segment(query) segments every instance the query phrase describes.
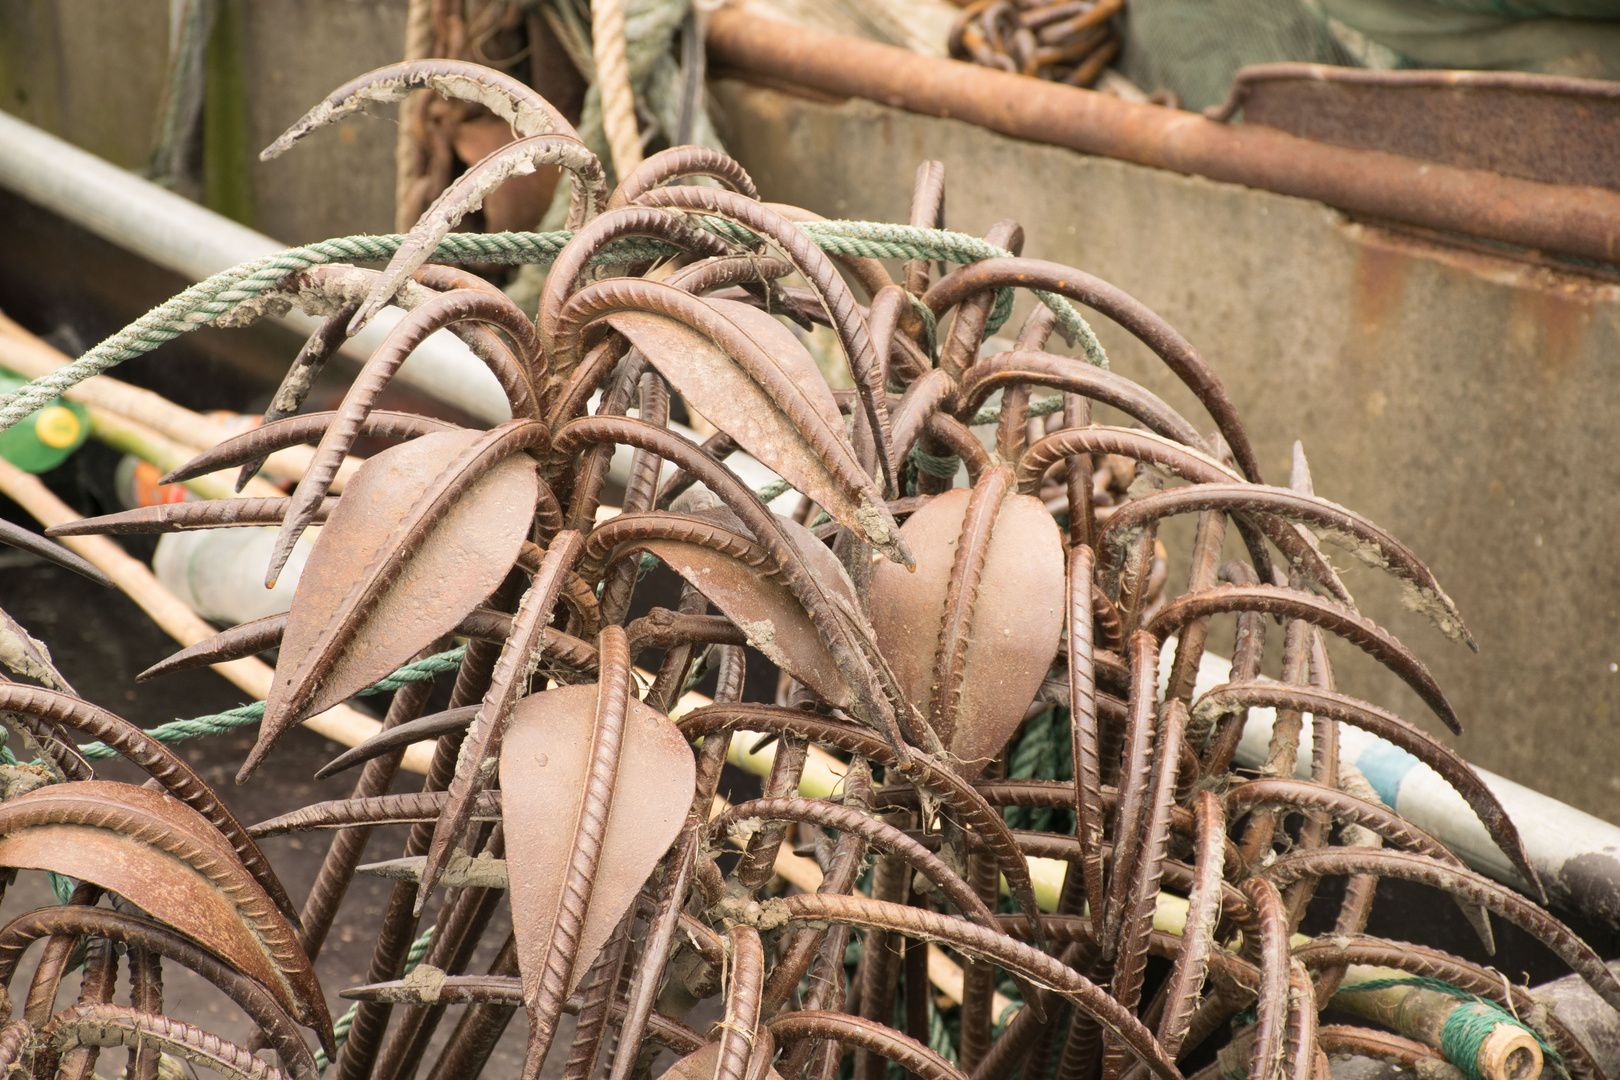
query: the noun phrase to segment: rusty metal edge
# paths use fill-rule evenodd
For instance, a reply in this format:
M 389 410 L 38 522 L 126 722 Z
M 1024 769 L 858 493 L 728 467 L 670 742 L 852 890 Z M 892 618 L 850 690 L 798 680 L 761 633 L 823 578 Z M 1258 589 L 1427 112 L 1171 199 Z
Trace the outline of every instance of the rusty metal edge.
M 1220 124 L 1197 115 L 1001 72 L 799 26 L 784 34 L 782 22 L 727 8 L 710 17 L 707 42 L 711 64 L 721 71 L 844 97 L 856 97 L 921 114 L 960 120 L 1012 137 L 1320 202 L 1340 209 L 1440 231 L 1462 233 L 1530 249 L 1608 263 L 1620 262 L 1620 194 L 1592 187 L 1561 186 L 1314 142 L 1264 127 Z
M 1485 90 L 1502 90 L 1577 98 L 1620 99 L 1620 82 L 1505 71 L 1429 70 L 1375 70 L 1296 62 L 1278 62 L 1246 66 L 1235 74 L 1229 97 L 1225 103 L 1204 110 L 1204 116 L 1217 121 L 1227 120 L 1241 109 L 1250 89 L 1258 83 L 1278 81 L 1311 81 L 1398 88 Z

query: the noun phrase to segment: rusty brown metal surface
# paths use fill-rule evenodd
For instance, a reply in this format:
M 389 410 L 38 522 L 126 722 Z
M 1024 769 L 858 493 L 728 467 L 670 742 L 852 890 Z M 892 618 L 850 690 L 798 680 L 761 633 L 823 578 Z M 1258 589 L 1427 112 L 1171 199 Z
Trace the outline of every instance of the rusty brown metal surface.
M 1064 560 L 1056 523 L 1036 498 L 1007 494 L 1006 482 L 975 522 L 968 491 L 956 490 L 936 497 L 901 527 L 919 560 L 915 574 L 893 566 L 878 566 L 872 585 L 872 624 L 898 679 L 920 709 L 932 716 L 937 732 L 971 779 L 991 760 L 1023 720 L 1025 696 L 1033 697 L 1056 652 L 1061 633 Z
M 1511 72 L 1372 70 L 1291 63 L 1248 66 L 1237 73 L 1228 102 L 1207 112 L 1212 120 L 1227 121 L 1240 112 L 1245 124 L 1259 124 L 1321 143 L 1397 155 L 1550 184 L 1599 187 L 1620 192 L 1620 158 L 1613 150 L 1620 141 L 1620 86 L 1613 82 Z
M 152 790 L 104 781 L 56 785 L 12 800 L 0 808 L 0 865 L 48 870 L 91 881 L 120 893 L 190 936 L 209 943 L 230 961 L 270 988 L 289 1011 L 330 1038 L 330 1022 L 312 970 L 291 929 L 260 886 L 240 867 L 226 842 L 203 817 L 180 802 Z
M 1395 155 L 1319 144 L 1258 125 L 1222 125 L 1194 115 L 971 66 L 800 27 L 784 33 L 780 23 L 728 8 L 709 22 L 708 43 L 716 68 L 830 94 L 859 97 L 925 114 L 963 120 L 1014 137 L 1318 201 L 1355 213 L 1610 263 L 1620 260 L 1620 194 L 1589 188 L 1569 188 L 1402 158 Z
M 1121 47 L 1121 40 L 1109 21 L 1124 8 L 1124 0 L 1022 0 L 1018 2 L 982 0 L 966 5 L 953 26 L 947 42 L 949 56 L 995 69 L 1077 86 L 1090 86 Z
M 516 904 L 520 957 L 535 958 L 552 933 L 560 901 L 558 892 L 574 850 L 574 830 L 588 769 L 598 688 L 589 685 L 559 688 L 526 698 L 518 705 L 501 749 L 502 817 L 508 830 L 508 862 Z M 576 929 L 578 957 L 571 980 L 576 985 L 647 877 L 677 835 L 691 802 L 695 773 L 691 751 L 667 717 L 632 700 L 626 714 L 616 784 L 627 796 L 613 799 L 601 840 L 601 852 L 583 924 Z M 519 960 L 524 974 L 526 999 L 533 1002 L 542 973 Z
M 839 521 L 868 533 L 861 519 L 883 505 L 882 495 L 847 447 L 839 408 L 809 353 L 785 326 L 764 313 L 741 303 L 712 299 L 696 306 L 712 308 L 706 323 L 693 328 L 677 318 L 639 311 L 610 316 L 608 321 L 637 347 L 701 415 L 733 434 L 740 446 L 818 501 Z
M 324 646 L 346 599 L 363 583 L 359 574 L 391 552 L 386 546 L 396 530 L 408 527 L 419 497 L 458 455 L 478 441 L 480 433 L 455 431 L 427 435 L 379 454 L 356 473 L 312 552 L 289 615 L 282 643 L 283 657 L 267 706 L 266 729 L 271 731 L 328 707 L 393 670 L 426 644 L 450 630 L 498 585 L 522 544 L 538 488 L 533 462 L 521 455 L 510 457 L 476 484 L 432 529 L 364 610 L 348 616 L 363 621 L 351 637 L 338 654 L 305 673 L 305 658 Z

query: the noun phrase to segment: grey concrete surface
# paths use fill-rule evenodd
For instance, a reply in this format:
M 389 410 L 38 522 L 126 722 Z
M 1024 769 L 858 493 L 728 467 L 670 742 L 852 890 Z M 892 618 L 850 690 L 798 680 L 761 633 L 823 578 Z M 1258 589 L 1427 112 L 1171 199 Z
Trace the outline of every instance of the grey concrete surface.
M 256 154 L 327 93 L 354 76 L 400 58 L 407 0 L 275 0 L 274 4 L 223 0 L 221 18 L 231 20 L 220 63 L 238 77 L 209 89 L 203 108 L 245 120 L 245 130 L 219 141 L 202 149 L 207 169 L 227 174 L 223 189 L 247 191 L 247 207 L 213 206 L 290 245 L 359 232 L 387 232 L 392 230 L 394 110 L 378 106 L 375 116 L 357 115 L 309 137 L 296 150 L 276 161 L 260 164 Z M 168 53 L 169 0 L 0 0 L 0 107 L 131 170 L 146 167 L 156 138 Z M 221 190 L 217 176 L 208 190 Z
M 946 163 L 948 226 L 979 235 L 1001 217 L 1019 220 L 1027 232 L 1025 254 L 1071 264 L 1120 286 L 1169 319 L 1213 364 L 1245 419 L 1270 482 L 1287 484 L 1292 442 L 1303 440 L 1319 494 L 1370 516 L 1428 560 L 1481 644 L 1476 657 L 1403 609 L 1389 581 L 1345 557 L 1334 558 L 1364 610 L 1411 646 L 1435 673 L 1467 726 L 1456 746 L 1472 761 L 1609 820 L 1620 821 L 1620 579 L 1614 535 L 1620 527 L 1620 380 L 1620 287 L 1594 280 L 1427 244 L 1353 222 L 1319 204 L 1013 140 L 959 122 L 918 116 L 864 101 L 832 103 L 723 80 L 714 84 L 730 146 L 768 197 L 831 216 L 905 222 L 916 163 L 931 157 Z M 1213 426 L 1193 399 L 1146 349 L 1099 315 L 1093 322 L 1117 369 L 1160 394 L 1207 430 Z M 1348 647 L 1333 653 L 1339 685 L 1435 730 L 1443 730 L 1404 686 Z M 1190 524 L 1169 531 L 1188 550 Z M 1229 648 L 1229 630 L 1217 626 L 1212 642 Z

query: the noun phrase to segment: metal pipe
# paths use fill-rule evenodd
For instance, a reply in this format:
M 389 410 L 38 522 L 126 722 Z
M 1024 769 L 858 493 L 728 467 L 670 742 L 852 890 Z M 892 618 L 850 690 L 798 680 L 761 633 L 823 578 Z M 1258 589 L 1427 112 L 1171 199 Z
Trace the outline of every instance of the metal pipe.
M 1620 83 L 1604 80 L 1504 71 L 1437 70 L 1413 69 L 1391 70 L 1350 68 L 1322 64 L 1285 61 L 1250 65 L 1237 71 L 1227 101 L 1203 111 L 1211 120 L 1226 121 L 1243 108 L 1249 91 L 1259 84 L 1277 81 L 1312 81 L 1375 87 L 1385 89 L 1429 89 L 1498 90 L 1527 95 L 1544 95 L 1565 99 L 1564 103 L 1578 108 L 1583 103 L 1620 100 Z
M 1620 261 L 1620 193 L 1589 187 L 1561 186 L 1309 141 L 1258 125 L 1225 125 L 1191 113 L 1120 100 L 1106 95 L 797 26 L 785 33 L 780 22 L 726 7 L 710 17 L 707 43 L 712 67 L 836 95 L 859 97 L 922 114 L 962 120 L 1012 137 L 1313 200 L 1372 217 L 1610 263 Z
M 199 281 L 232 266 L 284 250 L 286 246 L 0 111 L 0 186 L 92 233 L 188 279 Z M 497 380 L 457 338 L 441 330 L 420 345 L 398 373 L 402 381 L 487 423 L 499 423 L 511 415 Z M 404 314 L 389 307 L 340 349 L 345 355 L 363 363 Z M 309 335 L 318 321 L 294 310 L 280 320 L 301 337 Z

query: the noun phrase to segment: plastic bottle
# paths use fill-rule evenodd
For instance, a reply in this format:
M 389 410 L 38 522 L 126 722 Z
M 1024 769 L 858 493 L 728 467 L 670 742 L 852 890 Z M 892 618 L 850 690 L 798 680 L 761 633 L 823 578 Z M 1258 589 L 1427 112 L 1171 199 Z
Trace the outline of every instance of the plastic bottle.
M 126 454 L 120 460 L 114 471 L 114 493 L 125 510 L 156 505 L 176 503 L 196 498 L 183 483 L 160 484 L 159 480 L 163 474 L 157 467 L 132 454 Z
M 114 493 L 125 510 L 180 502 L 200 498 L 182 483 L 170 484 L 159 484 L 163 470 L 133 454 L 126 454 L 120 460 L 114 473 Z M 252 429 L 262 423 L 262 416 L 224 411 L 215 411 L 203 415 L 234 433 Z
M 168 533 L 159 539 L 153 559 L 153 572 L 165 586 L 202 618 L 231 626 L 288 610 L 319 528 L 311 529 L 300 539 L 273 589 L 264 589 L 263 580 L 275 542 L 277 529 L 266 527 L 241 527 Z M 183 484 L 159 484 L 160 470 L 139 458 L 127 456 L 120 462 L 114 480 L 118 498 L 128 507 L 148 506 L 199 498 Z M 247 430 L 260 424 L 262 416 L 213 411 L 207 417 L 235 431 Z
M 266 590 L 263 583 L 278 530 L 270 527 L 241 527 L 169 533 L 160 538 L 153 560 L 153 570 L 160 581 L 202 618 L 232 626 L 288 610 L 319 529 L 307 530 L 294 549 L 273 590 Z
M 15 466 L 31 473 L 43 473 L 54 469 L 83 444 L 90 431 L 88 412 L 77 403 L 58 398 L 0 434 L 0 456 Z M 29 381 L 0 368 L 0 394 L 11 393 Z

